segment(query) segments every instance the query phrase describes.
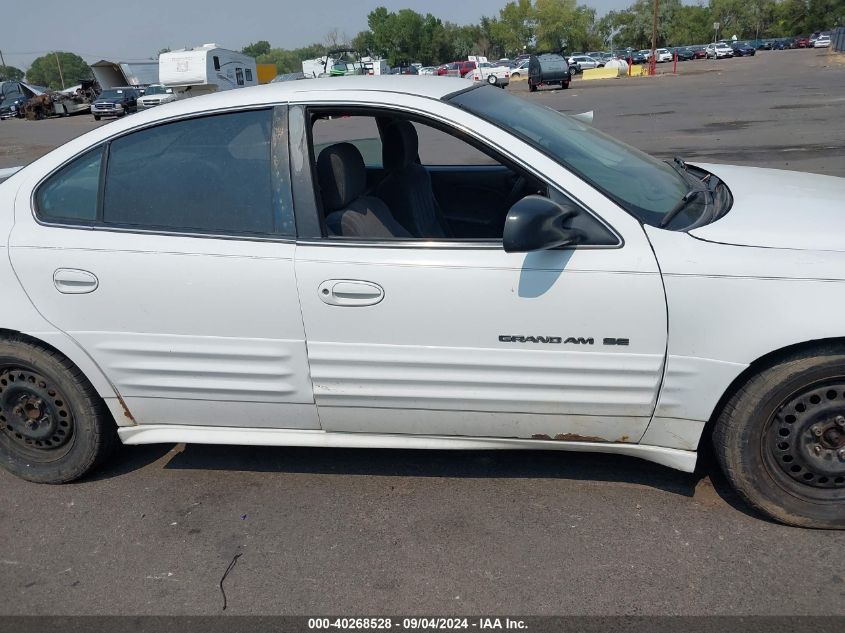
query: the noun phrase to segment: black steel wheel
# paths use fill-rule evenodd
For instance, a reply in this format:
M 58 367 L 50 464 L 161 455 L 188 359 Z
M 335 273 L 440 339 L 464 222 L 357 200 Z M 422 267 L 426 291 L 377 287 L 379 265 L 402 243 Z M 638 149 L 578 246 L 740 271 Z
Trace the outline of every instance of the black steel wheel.
M 50 461 L 61 458 L 71 448 L 73 440 L 74 420 L 67 404 L 67 397 L 44 376 L 27 367 L 0 367 L 0 430 L 20 453 L 36 461 Z
M 40 483 L 63 483 L 82 477 L 103 461 L 118 443 L 116 426 L 104 403 L 87 379 L 73 363 L 54 350 L 32 339 L 17 335 L 0 339 L 0 465 L 21 478 Z
M 845 349 L 830 347 L 796 353 L 752 376 L 734 392 L 720 413 L 713 431 L 713 443 L 716 455 L 727 478 L 741 496 L 754 508 L 781 522 L 797 526 L 845 530 Z
M 787 399 L 777 410 L 770 420 L 766 434 L 765 462 L 773 476 L 778 478 L 784 486 L 795 494 L 815 499 L 845 499 L 845 376 L 807 387 Z

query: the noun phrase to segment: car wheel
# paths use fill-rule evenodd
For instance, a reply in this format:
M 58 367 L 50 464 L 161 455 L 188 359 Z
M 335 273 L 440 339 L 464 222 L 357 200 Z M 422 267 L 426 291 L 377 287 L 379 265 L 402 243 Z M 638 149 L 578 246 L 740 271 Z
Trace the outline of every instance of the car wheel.
M 489 75 L 487 79 L 487 83 L 491 85 L 495 86 L 497 82 L 497 77 L 494 75 Z
M 571 83 L 567 81 L 563 81 L 562 83 L 561 81 L 561 89 L 568 89 L 570 84 Z
M 814 353 L 797 355 L 759 373 L 747 382 L 731 397 L 718 419 L 713 434 L 715 453 L 727 478 L 743 499 L 756 509 L 781 522 L 796 526 L 832 529 L 845 529 L 845 350 L 828 348 Z
M 78 368 L 58 353 L 36 342 L 20 337 L 0 339 L 0 466 L 26 480 L 41 483 L 63 483 L 79 478 L 94 468 L 107 457 L 118 443 L 116 426 L 104 403 Z
M 516 78 L 520 77 L 520 73 L 518 72 L 513 72 L 515 73 L 511 73 L 511 78 Z
M 94 120 L 96 121 L 100 121 L 101 119 L 101 117 L 97 115 L 94 115 Z

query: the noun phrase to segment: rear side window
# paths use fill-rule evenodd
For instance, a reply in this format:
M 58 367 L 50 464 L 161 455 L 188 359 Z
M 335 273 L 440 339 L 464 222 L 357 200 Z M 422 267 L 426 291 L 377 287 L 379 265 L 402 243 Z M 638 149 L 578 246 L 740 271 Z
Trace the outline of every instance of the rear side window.
M 110 145 L 103 203 L 103 223 L 131 227 L 219 233 L 272 233 L 274 229 L 273 190 L 271 181 L 270 144 L 272 110 L 262 110 L 210 116 L 161 125 L 117 138 Z
M 35 203 L 38 216 L 44 219 L 56 221 L 71 221 L 75 223 L 95 222 L 97 215 L 97 205 L 103 150 L 102 146 L 81 155 L 50 176 L 37 190 Z

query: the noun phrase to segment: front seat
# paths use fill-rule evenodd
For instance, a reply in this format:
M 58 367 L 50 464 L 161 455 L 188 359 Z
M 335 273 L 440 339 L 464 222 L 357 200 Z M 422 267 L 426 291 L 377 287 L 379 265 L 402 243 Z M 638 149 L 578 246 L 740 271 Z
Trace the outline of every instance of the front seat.
M 376 190 L 376 195 L 383 200 L 393 212 L 399 223 L 415 237 L 436 239 L 452 237 L 434 195 L 429 172 L 419 163 L 418 152 L 419 141 L 416 130 L 410 121 L 402 120 L 392 120 L 384 124 L 381 131 L 383 147 L 383 166 L 387 174 Z
M 320 152 L 317 162 L 317 172 L 328 232 L 331 236 L 373 238 L 410 238 L 411 236 L 392 216 L 389 209 L 381 199 L 371 196 L 365 195 L 366 183 L 366 170 L 361 153 L 355 146 L 349 143 L 338 143 L 325 148 Z

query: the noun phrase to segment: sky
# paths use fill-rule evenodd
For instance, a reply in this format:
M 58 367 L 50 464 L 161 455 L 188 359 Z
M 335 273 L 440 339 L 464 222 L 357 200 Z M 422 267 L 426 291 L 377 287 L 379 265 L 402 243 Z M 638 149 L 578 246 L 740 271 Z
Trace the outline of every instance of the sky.
M 356 0 L 138 0 L 130 2 L 107 3 L 90 0 L 36 0 L 3 2 L 0 48 L 6 64 L 26 69 L 37 56 L 56 50 L 74 52 L 81 55 L 89 63 L 103 59 L 122 61 L 155 58 L 159 49 L 189 47 L 214 42 L 226 48 L 237 50 L 254 41 L 267 40 L 275 47 L 292 48 L 323 41 L 326 34 L 335 28 L 351 37 L 367 27 L 366 16 L 375 7 L 384 6 L 392 11 L 408 8 L 460 24 L 477 22 L 482 15 L 495 16 L 508 0 Z M 628 7 L 634 0 L 580 0 L 602 15 L 608 11 Z

